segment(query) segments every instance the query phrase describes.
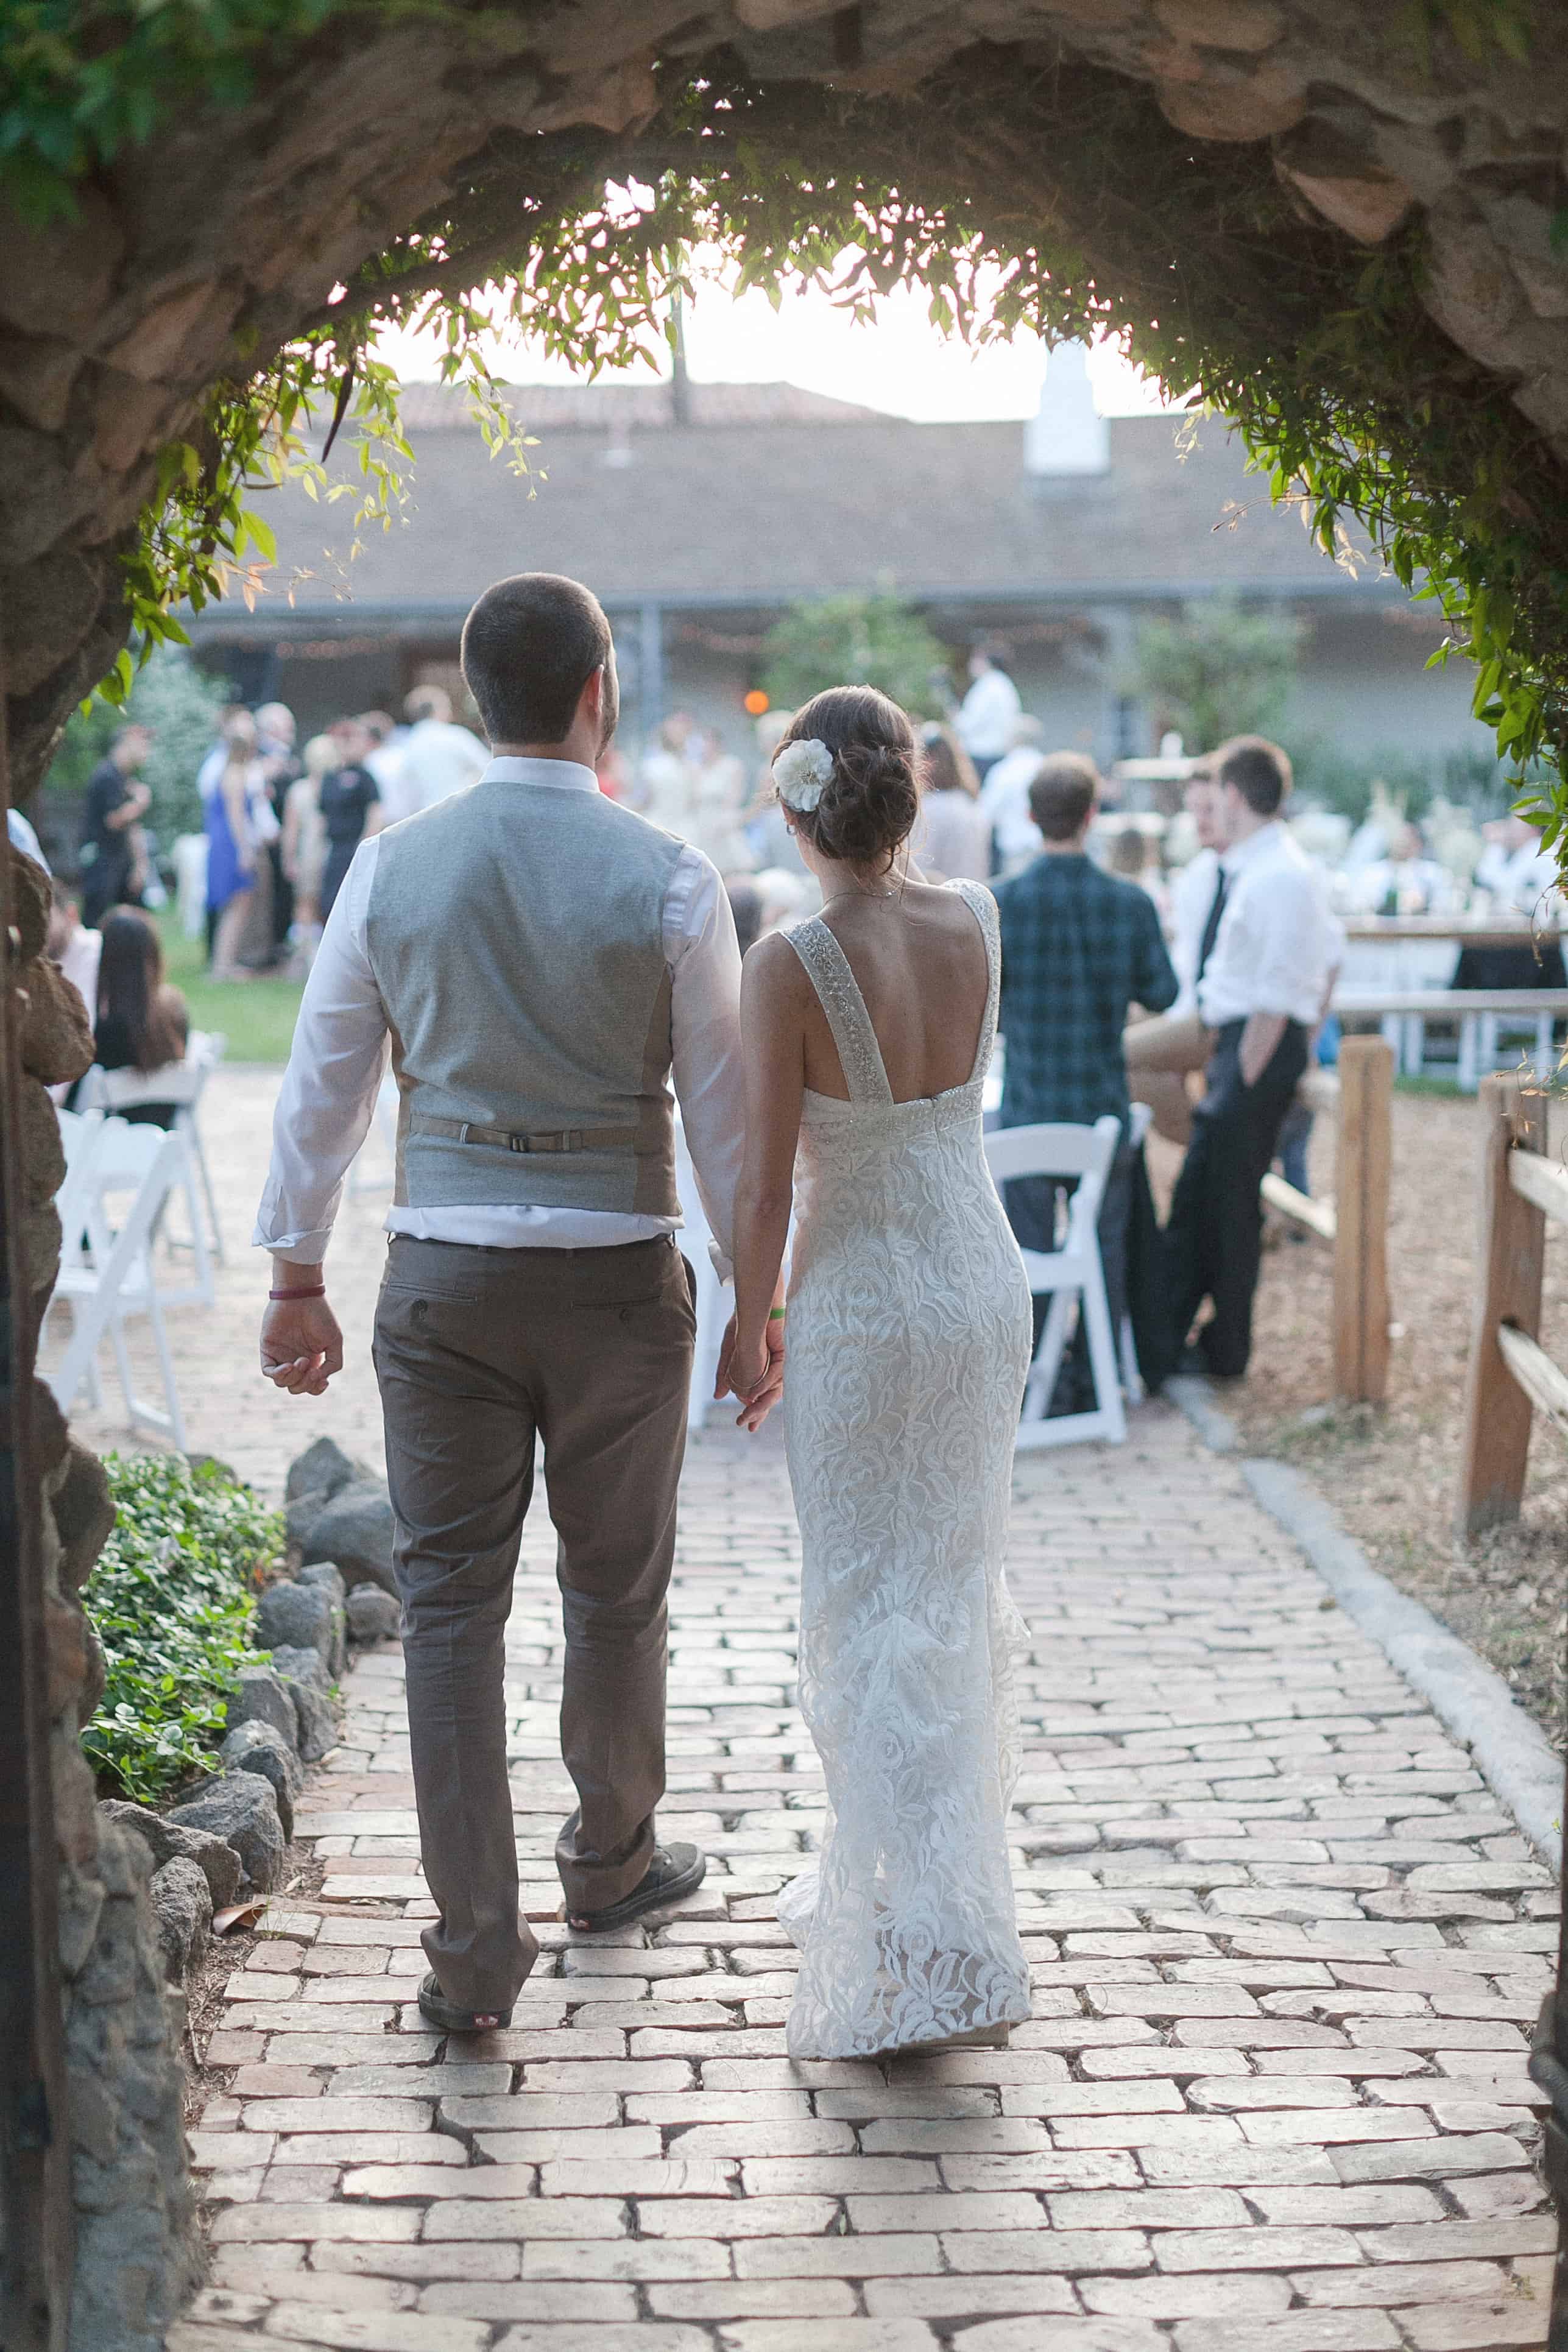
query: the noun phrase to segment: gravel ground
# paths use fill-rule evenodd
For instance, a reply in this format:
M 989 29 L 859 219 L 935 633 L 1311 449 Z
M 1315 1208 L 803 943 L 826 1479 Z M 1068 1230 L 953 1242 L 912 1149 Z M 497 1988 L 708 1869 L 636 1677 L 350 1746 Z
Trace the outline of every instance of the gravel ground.
M 1563 1661 L 1568 1628 L 1568 1449 L 1538 1417 L 1521 1521 L 1468 1548 L 1453 1536 L 1464 1381 L 1474 1297 L 1479 1110 L 1475 1098 L 1398 1092 L 1394 1106 L 1394 1194 L 1390 1228 L 1390 1281 L 1394 1335 L 1385 1408 L 1331 1408 L 1331 1270 L 1326 1247 L 1280 1235 L 1267 1255 L 1258 1304 L 1253 1368 L 1246 1381 L 1219 1400 L 1239 1424 L 1247 1448 L 1293 1462 L 1313 1477 L 1380 1570 L 1430 1608 L 1497 1669 L 1561 1749 L 1568 1738 Z M 1568 1246 L 1556 1238 L 1548 1244 L 1542 1343 L 1560 1360 L 1568 1360 Z M 1333 1123 L 1320 1118 L 1312 1141 L 1314 1192 L 1332 1192 Z M 1555 1113 L 1552 1148 L 1568 1137 L 1568 1118 Z M 1174 1159 L 1157 1144 L 1166 1181 Z

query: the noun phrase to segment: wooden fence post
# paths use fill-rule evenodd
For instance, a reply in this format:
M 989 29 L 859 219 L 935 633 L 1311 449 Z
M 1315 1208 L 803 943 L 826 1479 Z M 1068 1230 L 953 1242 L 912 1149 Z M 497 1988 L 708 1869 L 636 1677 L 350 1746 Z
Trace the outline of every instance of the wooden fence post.
M 1467 1377 L 1457 1531 L 1464 1540 L 1519 1516 L 1531 1428 L 1531 1402 L 1514 1380 L 1497 1341 L 1498 1326 L 1507 1322 L 1534 1339 L 1539 1334 L 1546 1221 L 1542 1211 L 1513 1191 L 1509 1180 L 1508 1159 L 1511 1146 L 1543 1153 L 1547 1141 L 1546 1096 L 1522 1089 L 1516 1076 L 1503 1074 L 1487 1076 L 1480 1084 L 1481 1131 L 1478 1174 L 1479 1220 L 1474 1324 Z
M 1335 1393 L 1345 1399 L 1381 1404 L 1386 1394 L 1388 1360 L 1387 1231 L 1390 1192 L 1393 1051 L 1381 1037 L 1344 1038 L 1340 1052 L 1333 1291 Z

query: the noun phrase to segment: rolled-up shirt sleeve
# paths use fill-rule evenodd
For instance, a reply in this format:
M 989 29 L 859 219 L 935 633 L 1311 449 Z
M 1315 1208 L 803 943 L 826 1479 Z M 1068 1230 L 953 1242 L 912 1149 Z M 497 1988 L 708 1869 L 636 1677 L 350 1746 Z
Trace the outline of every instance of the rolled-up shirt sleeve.
M 717 870 L 704 855 L 689 845 L 682 854 L 666 896 L 664 913 L 665 953 L 671 975 L 672 1075 L 701 1205 L 714 1241 L 713 1260 L 722 1280 L 731 1279 L 734 1203 L 744 1148 L 744 1094 L 739 1013 L 741 956 L 730 902 Z
M 325 1255 L 342 1194 L 343 1176 L 368 1133 L 385 1064 L 389 1029 L 366 952 L 365 919 L 378 845 L 374 835 L 358 848 L 330 916 L 302 997 L 289 1057 L 274 1114 L 272 1154 L 253 1235 L 253 1245 L 286 1253 L 303 1263 L 319 1262 Z

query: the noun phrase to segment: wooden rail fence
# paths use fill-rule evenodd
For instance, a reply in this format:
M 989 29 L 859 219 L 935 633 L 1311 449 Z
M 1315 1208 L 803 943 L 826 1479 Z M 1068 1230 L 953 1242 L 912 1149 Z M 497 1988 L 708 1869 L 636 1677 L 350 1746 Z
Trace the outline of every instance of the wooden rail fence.
M 1547 1160 L 1547 1096 L 1510 1074 L 1482 1080 L 1476 1303 L 1466 1389 L 1458 1530 L 1467 1539 L 1519 1517 L 1532 1425 L 1537 1410 L 1568 1434 L 1568 1378 L 1538 1344 L 1547 1220 L 1568 1225 L 1568 1172 Z
M 1342 1041 L 1337 1076 L 1321 1072 L 1303 1081 L 1302 1095 L 1314 1109 L 1337 1109 L 1336 1182 L 1332 1202 L 1314 1201 L 1270 1172 L 1262 1179 L 1261 1192 L 1268 1204 L 1333 1250 L 1333 1378 L 1337 1398 L 1381 1404 L 1387 1391 L 1389 1304 L 1387 1265 L 1394 1053 L 1382 1038 L 1346 1038 Z

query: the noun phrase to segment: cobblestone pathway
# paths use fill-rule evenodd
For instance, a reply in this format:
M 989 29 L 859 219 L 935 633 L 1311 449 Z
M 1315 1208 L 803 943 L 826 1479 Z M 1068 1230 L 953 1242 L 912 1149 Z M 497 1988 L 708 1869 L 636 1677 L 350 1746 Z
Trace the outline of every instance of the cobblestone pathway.
M 1534 2174 L 1525 2036 L 1548 1976 L 1555 1899 L 1544 1872 L 1453 1743 L 1184 1422 L 1150 1409 L 1121 1454 L 1080 1449 L 1020 1465 L 1012 1574 L 1034 1643 L 1022 1675 L 1028 1748 L 1016 1820 L 1016 1874 L 1036 2009 L 1007 2051 L 879 2063 L 788 2063 L 782 2035 L 794 1962 L 773 1908 L 816 1830 L 821 1785 L 792 1699 L 795 1540 L 779 1453 L 718 1435 L 691 1460 L 674 1606 L 669 1831 L 701 1840 L 714 1859 L 701 1896 L 647 1932 L 574 1941 L 558 1923 L 550 1846 L 569 1793 L 555 1748 L 559 1622 L 542 1512 L 531 1528 L 510 1637 L 517 1833 L 544 1953 L 509 2031 L 459 2043 L 425 2032 L 415 2008 L 422 1893 L 396 1655 L 369 1657 L 351 1678 L 348 1739 L 315 1781 L 300 1825 L 328 1863 L 319 1906 L 281 1918 L 231 1986 L 196 2149 L 212 2200 L 213 2280 L 170 2352 L 232 2352 L 260 2338 L 385 2352 L 1310 2352 L 1544 2346 L 1550 2225 Z

